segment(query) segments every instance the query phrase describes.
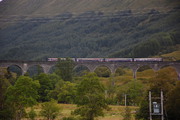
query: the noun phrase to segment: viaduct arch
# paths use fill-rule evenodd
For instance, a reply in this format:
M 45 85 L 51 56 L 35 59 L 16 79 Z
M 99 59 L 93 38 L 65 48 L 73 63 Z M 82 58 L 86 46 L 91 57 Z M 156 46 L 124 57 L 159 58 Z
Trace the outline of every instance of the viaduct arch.
M 135 80 L 136 76 L 136 73 L 139 68 L 143 66 L 148 66 L 154 70 L 155 71 L 157 71 L 161 69 L 162 67 L 167 66 L 171 66 L 175 68 L 178 75 L 178 79 L 180 80 L 180 62 L 171 62 L 167 61 L 161 62 L 102 62 L 92 61 L 89 61 L 85 62 L 75 62 L 75 64 L 74 68 L 76 68 L 78 66 L 84 66 L 88 68 L 90 72 L 94 72 L 97 67 L 102 66 L 106 66 L 112 72 L 110 73 L 115 73 L 118 67 L 126 66 L 132 70 L 133 72 L 133 77 Z M 22 75 L 24 75 L 31 66 L 39 65 L 40 66 L 43 68 L 44 73 L 49 73 L 50 69 L 58 62 L 54 61 L 16 61 L 4 60 L 0 60 L 0 67 L 4 67 L 8 68 L 10 66 L 14 65 L 20 67 L 22 71 Z

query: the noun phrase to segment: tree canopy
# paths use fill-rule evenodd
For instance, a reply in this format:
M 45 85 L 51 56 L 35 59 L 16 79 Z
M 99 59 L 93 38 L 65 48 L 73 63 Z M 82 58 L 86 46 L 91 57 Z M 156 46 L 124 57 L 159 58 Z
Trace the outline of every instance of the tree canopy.
M 10 86 L 7 90 L 7 95 L 6 93 L 7 99 L 7 103 L 9 103 L 9 104 L 13 110 L 14 115 L 14 119 L 19 120 L 23 115 L 25 111 L 25 108 L 35 105 L 39 96 L 37 91 L 40 86 L 39 82 L 38 81 L 34 81 L 30 78 L 26 76 L 20 76 L 17 80 L 14 86 Z
M 47 120 L 53 120 L 59 115 L 61 108 L 60 108 L 55 100 L 52 100 L 48 102 L 44 102 L 42 105 L 42 108 L 40 112 L 43 117 L 47 118 Z
M 80 83 L 77 87 L 77 102 L 76 100 L 78 107 L 74 112 L 76 114 L 81 115 L 82 119 L 85 120 L 94 120 L 94 118 L 98 116 L 102 116 L 104 115 L 103 112 L 104 109 L 108 109 L 108 107 L 107 103 L 105 99 L 105 91 L 104 87 L 100 82 L 97 76 L 93 73 L 88 73 L 90 74 L 85 75 Z
M 73 73 L 73 62 L 70 58 L 66 58 L 66 60 L 63 60 L 59 59 L 57 64 L 56 65 L 57 70 L 56 68 L 56 74 L 60 76 L 63 80 L 68 81 L 72 81 Z

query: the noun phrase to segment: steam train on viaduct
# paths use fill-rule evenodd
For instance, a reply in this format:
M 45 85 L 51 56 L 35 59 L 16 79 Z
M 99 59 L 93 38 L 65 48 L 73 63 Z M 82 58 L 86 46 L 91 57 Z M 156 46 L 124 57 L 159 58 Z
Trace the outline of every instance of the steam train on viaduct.
M 164 60 L 161 58 L 69 58 L 72 60 L 76 62 L 160 62 Z M 47 62 L 48 61 L 55 61 L 62 60 L 66 60 L 66 58 L 48 58 Z

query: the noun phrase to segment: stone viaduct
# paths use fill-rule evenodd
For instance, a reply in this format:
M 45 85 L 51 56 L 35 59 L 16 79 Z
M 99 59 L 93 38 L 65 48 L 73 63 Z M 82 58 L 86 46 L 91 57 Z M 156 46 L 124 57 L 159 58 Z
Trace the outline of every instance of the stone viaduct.
M 160 62 L 108 62 L 86 61 L 88 62 L 82 61 L 84 62 L 75 62 L 74 69 L 79 66 L 83 66 L 87 67 L 90 71 L 90 72 L 94 72 L 97 67 L 102 66 L 106 66 L 112 72 L 110 73 L 115 73 L 118 67 L 125 67 L 123 66 L 130 68 L 133 72 L 133 76 L 135 80 L 136 77 L 136 73 L 139 68 L 143 66 L 148 66 L 154 70 L 155 71 L 157 71 L 163 67 L 167 66 L 171 66 L 175 68 L 178 75 L 178 79 L 180 80 L 180 62 L 166 62 L 168 61 Z M 11 66 L 15 66 L 19 67 L 22 71 L 22 75 L 23 75 L 27 72 L 30 67 L 35 66 L 37 65 L 42 67 L 44 73 L 49 73 L 50 69 L 58 62 L 52 61 L 18 61 L 4 60 L 0 60 L 0 67 L 5 67 L 7 68 Z

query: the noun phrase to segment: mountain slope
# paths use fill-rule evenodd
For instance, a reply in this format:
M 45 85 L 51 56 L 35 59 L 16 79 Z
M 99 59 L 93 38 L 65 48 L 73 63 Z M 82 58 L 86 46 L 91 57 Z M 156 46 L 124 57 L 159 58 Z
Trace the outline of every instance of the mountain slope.
M 0 59 L 8 59 L 41 60 L 50 57 L 109 57 L 107 56 L 116 57 L 146 57 L 157 54 L 165 49 L 165 48 L 179 44 L 179 7 L 179 1 L 158 0 L 154 0 L 143 2 L 139 0 L 99 0 L 43 0 L 18 0 L 14 1 L 6 0 L 0 3 L 0 10 L 2 11 L 0 20 L 1 25 L 0 36 Z M 164 53 L 172 52 L 167 50 Z
M 58 14 L 66 12 L 76 13 L 88 11 L 103 11 L 107 12 L 111 11 L 120 10 L 132 9 L 138 11 L 147 11 L 150 9 L 155 9 L 155 8 L 159 11 L 166 11 L 173 7 L 178 5 L 179 4 L 179 0 L 22 0 L 4 0 L 1 4 L 0 6 L 1 14 L 6 15 L 38 15 L 38 14 L 43 16 L 44 15 L 50 14 L 51 15 Z

